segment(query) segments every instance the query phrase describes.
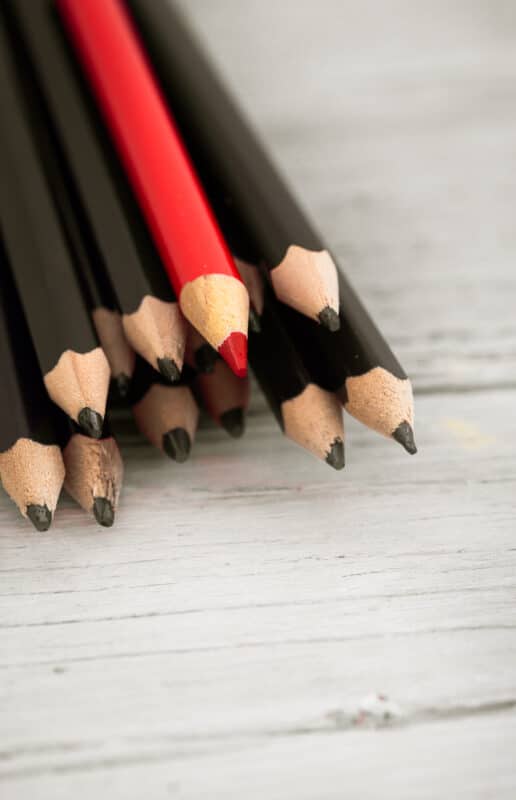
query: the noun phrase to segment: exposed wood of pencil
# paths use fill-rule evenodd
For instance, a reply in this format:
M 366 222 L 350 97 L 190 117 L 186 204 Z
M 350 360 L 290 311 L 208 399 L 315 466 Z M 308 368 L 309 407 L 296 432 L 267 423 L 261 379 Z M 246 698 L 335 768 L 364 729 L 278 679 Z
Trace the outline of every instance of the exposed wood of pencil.
M 67 491 L 83 509 L 92 514 L 101 526 L 110 527 L 113 523 L 118 504 L 123 478 L 123 461 L 117 444 L 113 436 L 108 435 L 96 440 L 86 437 L 78 431 L 72 431 L 63 449 L 63 458 L 66 470 L 64 485 Z
M 12 52 L 17 61 L 18 69 L 30 110 L 34 134 L 37 140 L 41 165 L 47 177 L 61 222 L 92 317 L 94 326 L 111 369 L 112 374 L 122 393 L 127 385 L 134 367 L 134 354 L 123 332 L 121 319 L 113 289 L 105 272 L 101 257 L 77 192 L 47 104 L 39 86 L 33 63 L 18 38 Z
M 120 178 L 120 167 L 114 162 L 112 152 L 89 93 L 68 51 L 68 47 L 57 21 L 43 0 L 12 2 L 8 1 L 10 18 L 20 43 L 25 45 L 36 68 L 38 84 L 50 111 L 58 138 L 84 212 L 85 219 L 93 232 L 99 256 L 100 268 L 108 277 L 121 310 L 125 333 L 132 347 L 157 368 L 161 365 L 166 376 L 178 376 L 181 369 L 185 330 L 178 318 L 173 292 L 160 264 L 156 269 L 155 258 L 148 248 L 141 248 L 140 221 L 128 213 L 124 177 Z M 164 308 L 172 305 L 170 313 Z M 130 364 L 126 356 L 125 367 Z
M 249 356 L 251 366 L 275 416 L 287 436 L 299 445 L 323 460 L 336 469 L 344 467 L 344 434 L 341 408 L 338 398 L 331 392 L 326 391 L 312 382 L 291 340 L 280 321 L 277 312 L 277 304 L 268 291 L 262 316 L 260 333 L 250 332 L 250 343 Z
M 5 490 L 16 504 L 24 517 L 28 516 L 38 530 L 46 530 L 50 525 L 64 479 L 64 467 L 54 428 L 51 421 L 50 403 L 44 387 L 41 374 L 9 269 L 3 246 L 0 241 L 0 477 Z
M 198 182 L 178 133 L 166 108 L 135 31 L 119 0 L 89 0 L 82 2 L 59 0 L 57 6 L 91 83 L 130 180 L 186 317 L 219 352 L 237 374 L 245 374 L 247 358 L 248 297 Z
M 0 93 L 2 98 L 3 112 L 0 126 L 2 178 L 0 182 L 0 216 L 5 244 L 47 389 L 54 402 L 79 423 L 90 435 L 98 435 L 102 424 L 109 382 L 109 366 L 94 333 L 60 223 L 39 159 L 35 142 L 25 115 L 27 111 L 15 67 L 9 51 L 9 44 L 3 20 L 0 24 Z
M 333 330 L 338 324 L 338 289 L 335 264 L 325 245 L 308 220 L 249 125 L 204 55 L 200 46 L 172 4 L 163 0 L 128 0 L 128 4 L 138 24 L 163 89 L 196 164 L 202 160 L 221 183 L 223 195 L 230 208 L 238 208 L 246 225 L 256 242 L 262 246 L 264 261 L 270 271 L 272 283 L 279 298 Z M 237 249 L 234 254 L 246 259 Z
M 180 463 L 188 459 L 194 440 L 198 422 L 199 410 L 190 388 L 184 382 L 180 385 L 168 385 L 154 372 L 149 369 L 142 360 L 138 359 L 129 397 L 135 419 L 142 434 L 155 446 L 172 459 Z
M 201 396 L 204 405 L 210 416 L 232 436 L 237 438 L 243 435 L 245 428 L 245 415 L 249 401 L 249 382 L 247 377 L 241 378 L 237 377 L 221 359 L 217 358 L 213 370 L 209 373 L 199 373 L 195 381 L 196 388 Z

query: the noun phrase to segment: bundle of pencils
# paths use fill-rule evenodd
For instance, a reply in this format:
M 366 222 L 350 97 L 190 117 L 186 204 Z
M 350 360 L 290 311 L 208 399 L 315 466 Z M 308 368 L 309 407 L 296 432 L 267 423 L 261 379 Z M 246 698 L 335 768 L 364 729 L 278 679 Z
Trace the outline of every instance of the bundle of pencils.
M 103 526 L 112 525 L 122 482 L 123 462 L 105 416 L 113 396 L 127 403 L 143 436 L 179 464 L 189 457 L 198 425 L 199 405 L 233 438 L 243 435 L 249 398 L 248 359 L 255 376 L 284 434 L 337 470 L 344 466 L 343 408 L 366 425 L 415 453 L 412 392 L 409 380 L 329 250 L 301 208 L 170 0 L 4 0 L 0 10 L 0 164 L 0 317 L 1 405 L 11 413 L 0 415 L 0 478 L 7 492 L 39 531 L 48 529 L 62 487 Z

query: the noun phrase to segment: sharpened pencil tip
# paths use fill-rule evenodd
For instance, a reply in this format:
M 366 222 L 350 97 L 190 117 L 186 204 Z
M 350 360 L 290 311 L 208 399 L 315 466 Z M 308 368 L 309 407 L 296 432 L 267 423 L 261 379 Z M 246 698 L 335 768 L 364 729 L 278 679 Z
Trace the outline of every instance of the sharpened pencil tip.
M 392 438 L 404 447 L 407 452 L 412 455 L 417 453 L 417 449 L 414 438 L 414 433 L 412 428 L 408 422 L 404 421 L 398 427 L 392 434 Z
M 183 463 L 188 459 L 191 448 L 191 440 L 187 431 L 183 428 L 178 427 L 168 431 L 162 436 L 163 450 L 168 456 L 179 463 Z
M 247 370 L 247 337 L 240 332 L 232 332 L 218 348 L 218 352 L 238 377 L 245 377 Z
M 102 527 L 110 527 L 113 525 L 115 516 L 112 503 L 106 497 L 95 497 L 93 504 L 93 513 L 96 520 Z
M 46 505 L 32 504 L 26 507 L 27 515 L 38 532 L 44 532 L 48 530 L 52 521 L 52 513 Z
M 238 438 L 242 436 L 245 430 L 245 418 L 243 408 L 237 407 L 224 412 L 220 417 L 220 423 L 225 430 L 234 438 Z
M 207 343 L 205 343 L 196 350 L 194 355 L 195 359 L 195 363 L 198 371 L 204 374 L 208 374 L 213 372 L 218 357 L 218 353 L 212 346 Z
M 176 383 L 180 378 L 181 373 L 176 363 L 172 359 L 168 358 L 158 358 L 157 361 L 158 369 L 160 373 L 168 382 L 172 383 Z
M 260 317 L 256 311 L 252 307 L 249 311 L 249 326 L 250 330 L 254 333 L 261 333 L 261 326 Z
M 80 427 L 90 437 L 97 439 L 101 438 L 103 426 L 103 418 L 99 413 L 88 407 L 85 407 L 79 412 L 77 420 Z
M 327 306 L 318 314 L 318 317 L 320 324 L 331 332 L 337 332 L 340 328 L 340 319 L 338 313 L 333 309 Z
M 345 465 L 345 458 L 344 443 L 340 438 L 336 438 L 333 442 L 327 455 L 325 461 L 332 467 L 337 470 L 343 469 Z
M 130 377 L 124 373 L 121 373 L 115 377 L 115 383 L 120 397 L 124 398 L 128 395 L 130 384 Z

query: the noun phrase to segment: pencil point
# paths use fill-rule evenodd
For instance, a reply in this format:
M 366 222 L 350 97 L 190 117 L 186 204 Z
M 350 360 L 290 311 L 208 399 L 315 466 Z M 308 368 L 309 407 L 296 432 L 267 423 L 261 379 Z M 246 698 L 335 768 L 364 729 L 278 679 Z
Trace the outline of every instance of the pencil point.
M 52 514 L 46 505 L 30 504 L 26 509 L 27 515 L 38 532 L 44 532 L 48 530 L 52 521 Z
M 337 332 L 340 328 L 340 319 L 338 313 L 333 309 L 327 306 L 318 314 L 318 317 L 320 324 L 331 332 Z
M 343 469 L 345 465 L 344 443 L 340 438 L 336 438 L 333 442 L 327 455 L 325 461 L 332 467 L 337 470 Z
M 261 326 L 260 317 L 254 309 L 250 308 L 249 313 L 249 326 L 250 330 L 254 333 L 261 333 Z
M 210 345 L 207 343 L 200 346 L 195 352 L 195 363 L 199 372 L 208 374 L 213 372 L 218 355 L 217 351 Z
M 115 383 L 120 397 L 125 398 L 128 394 L 130 383 L 130 377 L 124 373 L 121 373 L 115 377 Z
M 218 348 L 218 352 L 238 377 L 245 377 L 247 370 L 247 337 L 240 332 L 233 331 Z
M 180 371 L 176 363 L 172 359 L 168 358 L 158 358 L 157 361 L 158 368 L 160 373 L 165 379 L 171 383 L 176 383 L 180 378 Z
M 404 421 L 396 429 L 392 434 L 392 438 L 404 447 L 407 452 L 412 455 L 417 453 L 417 448 L 415 443 L 413 430 L 408 422 Z
M 220 423 L 225 430 L 234 438 L 238 438 L 243 435 L 245 428 L 245 420 L 243 408 L 233 408 L 221 414 L 220 419 Z
M 88 407 L 85 407 L 79 412 L 77 420 L 79 425 L 86 434 L 91 437 L 97 439 L 101 438 L 103 426 L 103 418 L 99 413 Z
M 104 527 L 111 527 L 114 522 L 114 511 L 112 503 L 107 498 L 101 497 L 95 497 L 93 504 L 93 513 L 97 522 Z
M 188 459 L 191 448 L 191 440 L 189 434 L 184 428 L 179 427 L 170 430 L 163 435 L 162 439 L 163 449 L 168 456 L 179 463 L 183 463 Z

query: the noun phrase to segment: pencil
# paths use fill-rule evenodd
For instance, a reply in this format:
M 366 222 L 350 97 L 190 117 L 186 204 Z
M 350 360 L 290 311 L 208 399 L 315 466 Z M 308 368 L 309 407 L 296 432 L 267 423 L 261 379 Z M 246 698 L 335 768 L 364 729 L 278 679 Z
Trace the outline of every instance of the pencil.
M 58 426 L 61 448 L 66 471 L 64 486 L 69 495 L 88 513 L 92 514 L 100 526 L 109 527 L 113 525 L 119 500 L 123 477 L 123 461 L 117 444 L 106 422 L 101 439 L 94 439 L 84 436 L 74 424 L 63 415 L 59 415 Z
M 94 333 L 60 224 L 30 130 L 13 62 L 10 56 L 5 27 L 0 19 L 0 94 L 3 112 L 0 123 L 2 179 L 0 183 L 0 219 L 6 249 L 47 390 L 51 398 L 91 436 L 100 436 L 109 383 L 109 365 Z
M 333 393 L 324 390 L 312 382 L 294 345 L 280 321 L 277 309 L 278 304 L 268 291 L 266 295 L 259 333 L 250 331 L 249 356 L 251 367 L 274 415 L 286 436 L 324 461 L 337 470 L 344 468 L 344 435 L 341 404 Z
M 218 360 L 218 353 L 201 335 L 193 326 L 188 325 L 185 353 L 185 362 L 198 373 L 212 373 L 214 369 L 216 361 Z
M 98 100 L 161 256 L 185 316 L 216 349 L 238 375 L 244 375 L 247 367 L 247 335 L 249 298 L 215 222 L 171 118 L 168 113 L 132 25 L 119 0 L 61 0 L 57 4 Z
M 158 374 L 151 370 L 142 359 L 137 359 L 136 367 L 129 393 L 129 401 L 139 430 L 151 443 L 173 460 L 182 463 L 188 459 L 196 433 L 199 413 L 197 404 L 187 383 L 192 374 L 186 367 L 183 372 L 182 384 L 170 385 L 165 383 Z
M 111 153 L 106 151 L 98 115 L 83 79 L 73 59 L 59 22 L 46 0 L 6 0 L 5 6 L 13 29 L 33 61 L 41 92 L 45 98 L 85 215 L 94 235 L 99 254 L 121 310 L 124 332 L 133 349 L 145 358 L 169 380 L 177 380 L 182 367 L 186 329 L 169 282 L 162 268 L 157 271 L 152 263 L 148 269 L 133 227 L 134 220 L 127 218 Z
M 410 381 L 388 345 L 347 280 L 340 274 L 341 292 L 340 315 L 340 330 L 330 335 L 323 329 L 287 307 L 281 308 L 281 318 L 292 336 L 310 374 L 319 386 L 337 393 L 347 411 L 361 422 L 381 434 L 394 439 L 411 455 L 417 452 L 413 430 L 414 416 L 413 395 Z
M 211 371 L 198 374 L 195 380 L 195 387 L 202 400 L 204 406 L 212 419 L 234 438 L 238 438 L 242 436 L 245 430 L 245 416 L 249 401 L 249 382 L 247 377 L 240 378 L 231 371 L 225 362 L 218 357 Z
M 54 201 L 83 292 L 101 345 L 110 366 L 112 375 L 122 396 L 126 393 L 134 366 L 134 353 L 124 334 L 121 317 L 113 289 L 107 275 L 93 234 L 86 218 L 47 106 L 37 83 L 33 65 L 23 47 L 16 39 L 11 51 L 18 67 L 18 74 L 25 93 L 27 106 L 31 109 L 32 127 L 38 146 L 41 166 L 46 175 Z
M 128 5 L 137 23 L 163 90 L 182 133 L 187 127 L 190 146 L 222 183 L 224 198 L 232 208 L 237 208 L 253 237 L 263 249 L 265 263 L 277 297 L 331 330 L 338 328 L 338 287 L 335 263 L 327 248 L 273 164 L 244 116 L 232 99 L 177 10 L 167 0 L 128 0 Z
M 0 243 L 0 477 L 5 490 L 17 506 L 24 517 L 28 517 L 38 531 L 46 531 L 50 526 L 64 479 L 65 471 L 55 431 L 51 419 L 50 403 L 44 386 L 34 350 L 9 269 L 2 242 Z

